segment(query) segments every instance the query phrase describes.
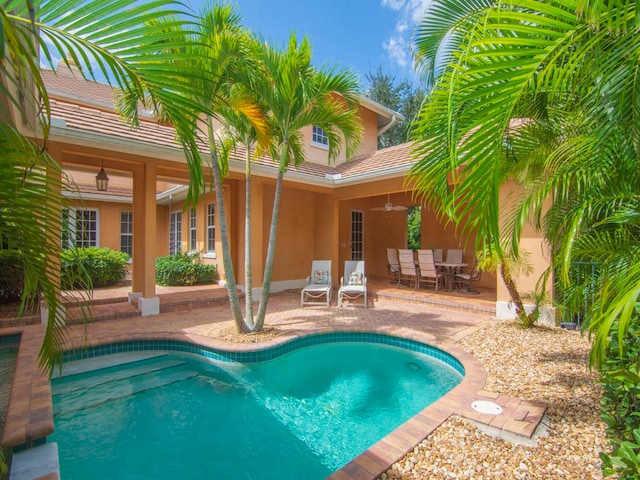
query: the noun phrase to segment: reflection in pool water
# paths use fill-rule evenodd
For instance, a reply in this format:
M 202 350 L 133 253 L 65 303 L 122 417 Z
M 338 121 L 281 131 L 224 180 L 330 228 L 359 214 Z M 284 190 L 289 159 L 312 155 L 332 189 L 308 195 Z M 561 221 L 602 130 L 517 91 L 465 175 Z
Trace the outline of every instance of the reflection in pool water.
M 59 443 L 62 479 L 120 479 L 227 478 L 280 479 L 289 478 L 322 479 L 346 463 L 458 384 L 463 377 L 457 370 L 432 356 L 401 348 L 371 343 L 340 343 L 310 345 L 265 362 L 247 363 L 211 361 L 187 354 L 158 354 L 148 359 L 53 380 L 55 432 L 49 439 Z

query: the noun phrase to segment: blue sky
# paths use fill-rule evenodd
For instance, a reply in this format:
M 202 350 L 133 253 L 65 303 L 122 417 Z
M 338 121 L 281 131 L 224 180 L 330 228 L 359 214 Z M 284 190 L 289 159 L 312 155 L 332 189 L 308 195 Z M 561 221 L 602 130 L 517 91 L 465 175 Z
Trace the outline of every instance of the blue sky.
M 351 69 L 358 74 L 362 84 L 366 87 L 366 73 L 375 71 L 380 67 L 384 73 L 392 75 L 398 80 L 406 79 L 414 81 L 409 47 L 412 30 L 427 5 L 429 0 L 326 0 L 322 2 L 303 0 L 235 0 L 238 12 L 242 17 L 244 25 L 277 45 L 283 45 L 292 30 L 301 38 L 307 34 L 313 47 L 314 63 L 318 65 L 329 64 Z M 185 0 L 198 13 L 202 8 L 205 0 Z

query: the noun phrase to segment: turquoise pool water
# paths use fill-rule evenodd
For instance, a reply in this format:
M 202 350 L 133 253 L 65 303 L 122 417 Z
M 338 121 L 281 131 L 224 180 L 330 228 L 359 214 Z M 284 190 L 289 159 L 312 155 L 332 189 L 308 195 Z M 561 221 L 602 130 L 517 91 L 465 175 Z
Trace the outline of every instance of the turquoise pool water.
M 223 362 L 183 353 L 168 353 L 118 366 L 53 380 L 55 431 L 49 440 L 58 442 L 62 476 L 65 480 L 84 479 L 187 479 L 214 478 L 237 479 L 322 479 L 346 463 L 458 384 L 463 379 L 458 369 L 430 355 L 392 346 L 366 342 L 350 343 L 337 342 L 311 345 L 281 355 L 271 360 L 251 363 Z
M 6 414 L 10 396 L 11 388 L 15 367 L 19 342 L 19 336 L 0 336 L 0 432 L 4 427 Z

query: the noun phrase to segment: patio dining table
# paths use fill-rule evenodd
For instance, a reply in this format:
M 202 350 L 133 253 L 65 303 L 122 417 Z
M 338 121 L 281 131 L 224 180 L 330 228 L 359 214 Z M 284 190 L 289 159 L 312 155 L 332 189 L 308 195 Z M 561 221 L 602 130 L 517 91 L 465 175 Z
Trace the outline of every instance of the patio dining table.
M 463 268 L 468 266 L 468 263 L 439 262 L 435 262 L 436 267 L 443 267 L 445 270 L 445 288 L 448 292 L 453 290 L 453 282 L 455 273 L 457 269 Z

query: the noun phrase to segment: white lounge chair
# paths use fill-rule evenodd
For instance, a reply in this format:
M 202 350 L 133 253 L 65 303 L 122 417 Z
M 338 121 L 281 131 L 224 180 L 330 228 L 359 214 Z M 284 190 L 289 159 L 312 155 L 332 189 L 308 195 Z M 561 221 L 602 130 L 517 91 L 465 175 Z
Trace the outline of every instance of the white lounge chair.
M 341 279 L 341 285 L 338 294 L 338 306 L 342 307 L 347 300 L 350 304 L 355 300 L 363 299 L 362 305 L 367 309 L 367 279 L 365 273 L 365 261 L 345 261 L 344 275 Z
M 329 305 L 332 297 L 332 283 L 331 260 L 314 260 L 312 263 L 311 275 L 307 279 L 307 285 L 301 290 L 301 305 Z

